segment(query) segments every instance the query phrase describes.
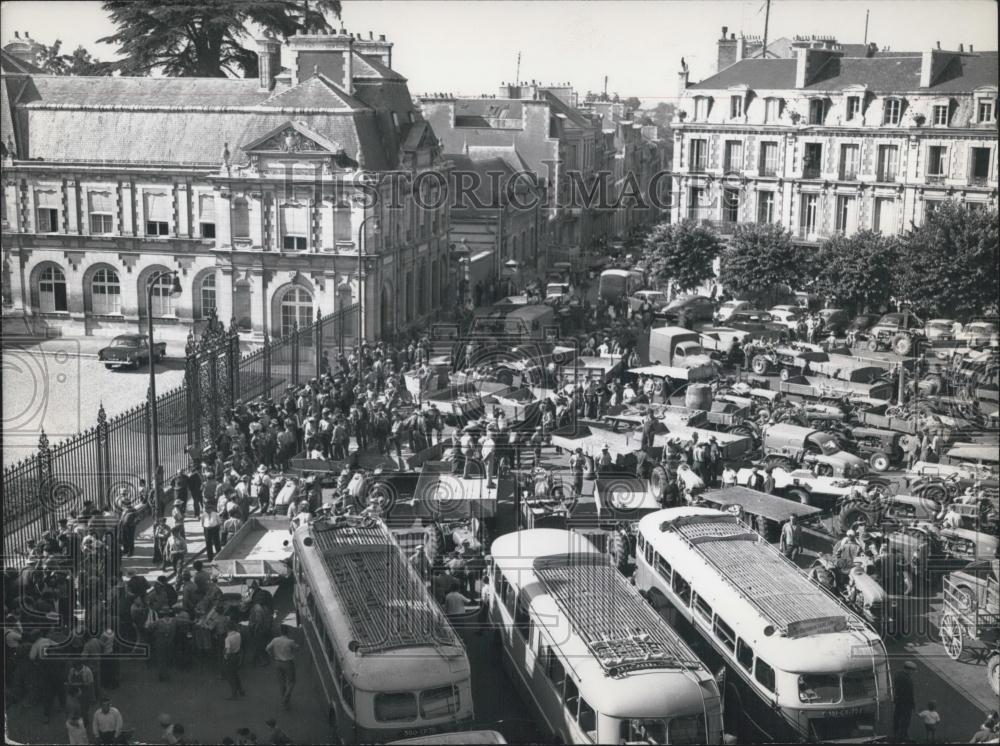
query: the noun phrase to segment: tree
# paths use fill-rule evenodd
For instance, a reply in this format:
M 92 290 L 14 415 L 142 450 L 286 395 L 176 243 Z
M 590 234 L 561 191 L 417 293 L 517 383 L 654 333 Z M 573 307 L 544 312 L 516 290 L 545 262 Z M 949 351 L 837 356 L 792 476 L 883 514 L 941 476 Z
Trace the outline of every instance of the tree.
M 662 223 L 654 227 L 646 240 L 644 252 L 652 274 L 661 285 L 666 286 L 671 282 L 677 291 L 690 291 L 714 277 L 713 263 L 722 250 L 722 244 L 718 236 L 712 229 L 700 225 L 695 221 L 687 220 L 675 225 Z
M 997 209 L 972 209 L 956 201 L 949 200 L 940 204 L 923 222 L 903 238 L 901 251 L 896 267 L 896 292 L 899 298 L 909 303 L 918 314 L 963 319 L 995 308 L 1000 290 L 998 275 L 1000 268 L 1000 235 Z
M 721 256 L 720 281 L 725 288 L 739 297 L 754 301 L 766 307 L 780 300 L 789 290 L 803 287 L 814 277 L 809 252 L 802 247 L 792 243 L 790 234 L 777 224 L 748 224 L 736 226 L 733 237 Z
M 240 72 L 249 78 L 258 74 L 258 64 L 256 52 L 243 45 L 251 34 L 247 24 L 253 24 L 274 35 L 286 38 L 299 31 L 330 32 L 333 28 L 326 19 L 327 12 L 340 18 L 340 0 L 201 0 L 194 2 L 183 0 L 105 0 L 103 6 L 117 27 L 117 32 L 98 41 L 118 44 L 123 60 L 116 65 L 124 75 L 143 75 L 157 69 L 170 76 L 226 77 Z
M 895 237 L 886 237 L 874 231 L 861 231 L 849 237 L 838 236 L 827 241 L 821 246 L 816 258 L 817 273 L 816 288 L 830 304 L 859 312 L 869 312 L 879 310 L 888 305 L 891 299 L 894 278 L 900 250 L 900 241 Z
M 668 128 L 673 120 L 675 109 L 674 105 L 660 101 L 653 110 L 652 115 L 653 120 L 657 126 L 664 128 Z
M 45 73 L 59 75 L 92 76 L 110 75 L 114 68 L 114 64 L 95 60 L 83 46 L 79 46 L 72 54 L 66 55 L 61 52 L 62 41 L 57 39 L 53 45 L 45 47 L 40 53 L 39 64 Z
M 624 104 L 626 108 L 631 111 L 636 111 L 642 108 L 641 100 L 638 97 L 632 96 L 624 99 Z

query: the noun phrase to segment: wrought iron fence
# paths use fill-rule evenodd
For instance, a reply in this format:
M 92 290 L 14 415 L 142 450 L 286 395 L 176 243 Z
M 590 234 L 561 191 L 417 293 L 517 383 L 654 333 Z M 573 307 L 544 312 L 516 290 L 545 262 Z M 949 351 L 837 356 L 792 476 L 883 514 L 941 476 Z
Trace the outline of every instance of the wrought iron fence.
M 242 354 L 235 324 L 226 330 L 215 321 L 197 342 L 190 340 L 186 352 L 184 385 L 157 397 L 157 438 L 162 478 L 189 464 L 189 447 L 213 445 L 228 421 L 229 410 L 239 401 L 247 401 L 313 378 L 332 366 L 340 350 L 356 345 L 358 305 L 351 305 L 273 340 L 265 336 L 263 344 Z M 109 419 L 101 406 L 94 426 L 52 446 L 42 431 L 37 452 L 3 470 L 3 562 L 14 565 L 26 554 L 28 541 L 57 526 L 60 519 L 81 508 L 90 499 L 97 506 L 114 505 L 123 492 L 132 497 L 145 485 L 153 484 L 148 395 L 147 400 Z

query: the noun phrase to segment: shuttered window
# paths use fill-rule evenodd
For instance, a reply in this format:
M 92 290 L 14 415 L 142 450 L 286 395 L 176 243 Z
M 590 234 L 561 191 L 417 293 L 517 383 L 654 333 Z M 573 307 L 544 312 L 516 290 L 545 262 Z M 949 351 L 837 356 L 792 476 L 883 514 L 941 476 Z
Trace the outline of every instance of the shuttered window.
M 169 222 L 171 215 L 169 196 L 165 194 L 145 194 L 145 216 L 147 221 L 164 221 Z
M 199 199 L 199 214 L 201 222 L 212 223 L 216 223 L 215 212 L 215 196 L 210 194 L 208 195 L 201 195 Z
M 283 248 L 287 250 L 294 250 L 301 251 L 307 249 L 307 238 L 309 231 L 308 208 L 303 206 L 284 206 L 282 212 Z
M 89 197 L 90 227 L 91 233 L 96 235 L 111 234 L 114 229 L 115 200 L 110 192 L 90 192 Z

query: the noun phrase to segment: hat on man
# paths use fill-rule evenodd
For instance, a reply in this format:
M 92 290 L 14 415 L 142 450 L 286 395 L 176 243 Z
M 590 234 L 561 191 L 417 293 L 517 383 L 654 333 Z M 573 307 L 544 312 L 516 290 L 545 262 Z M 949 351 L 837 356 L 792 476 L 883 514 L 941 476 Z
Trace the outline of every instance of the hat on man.
M 257 472 L 261 474 L 264 474 L 268 472 L 267 468 L 264 464 L 260 464 L 257 468 Z

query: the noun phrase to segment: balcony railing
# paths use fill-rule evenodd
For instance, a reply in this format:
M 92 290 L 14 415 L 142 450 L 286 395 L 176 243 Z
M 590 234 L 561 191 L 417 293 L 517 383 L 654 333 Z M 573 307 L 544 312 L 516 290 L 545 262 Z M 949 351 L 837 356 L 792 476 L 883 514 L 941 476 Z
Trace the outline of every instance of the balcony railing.
M 767 177 L 775 177 L 777 174 L 777 167 L 765 165 L 761 167 L 759 172 L 760 176 Z
M 988 185 L 989 181 L 988 176 L 971 176 L 969 182 L 969 184 L 973 186 L 984 186 Z
M 882 169 L 877 172 L 876 180 L 880 182 L 891 182 L 896 180 L 897 176 L 897 171 L 894 169 Z
M 803 178 L 810 179 L 816 179 L 820 178 L 820 168 L 816 167 L 808 167 L 803 169 Z
M 690 170 L 696 172 L 702 172 L 706 171 L 707 165 L 707 161 L 704 157 L 700 159 L 692 160 Z
M 839 180 L 844 181 L 853 181 L 858 179 L 858 173 L 857 169 L 844 169 L 842 168 L 839 173 Z
M 943 174 L 927 174 L 926 179 L 927 183 L 932 184 L 940 184 L 944 183 L 946 176 Z

